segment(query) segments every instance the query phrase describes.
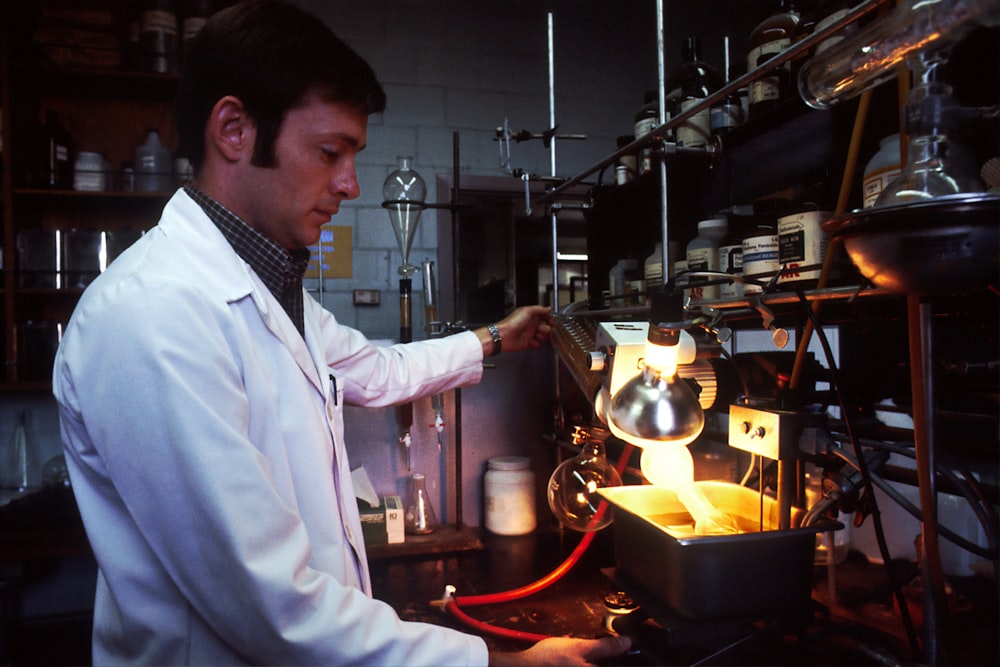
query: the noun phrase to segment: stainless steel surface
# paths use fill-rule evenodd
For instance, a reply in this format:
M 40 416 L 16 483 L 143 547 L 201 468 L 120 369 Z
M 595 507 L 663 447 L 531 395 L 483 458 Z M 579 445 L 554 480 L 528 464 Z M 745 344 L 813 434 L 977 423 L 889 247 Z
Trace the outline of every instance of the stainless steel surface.
M 634 444 L 660 442 L 686 445 L 698 437 L 704 428 L 705 416 L 697 397 L 689 385 L 677 375 L 663 374 L 646 365 L 641 372 L 623 385 L 612 397 L 608 423 L 613 433 L 627 442 Z
M 892 292 L 908 294 L 941 292 L 966 288 L 996 276 L 1000 267 L 1000 224 L 1000 193 L 982 193 L 941 196 L 926 201 L 882 208 L 857 210 L 824 223 L 824 229 L 843 242 L 850 257 L 861 273 L 875 284 Z
M 745 532 L 734 535 L 694 536 L 691 518 L 673 491 L 662 487 L 647 485 L 603 489 L 599 492 L 613 506 L 615 517 L 614 530 L 615 556 L 620 572 L 680 616 L 703 620 L 759 616 L 803 611 L 810 599 L 816 533 L 842 527 L 835 521 L 822 521 L 815 526 L 777 530 L 778 508 L 775 500 L 745 487 L 725 482 L 702 481 L 696 483 L 717 508 L 733 514 Z M 792 522 L 797 526 L 803 512 L 796 509 Z

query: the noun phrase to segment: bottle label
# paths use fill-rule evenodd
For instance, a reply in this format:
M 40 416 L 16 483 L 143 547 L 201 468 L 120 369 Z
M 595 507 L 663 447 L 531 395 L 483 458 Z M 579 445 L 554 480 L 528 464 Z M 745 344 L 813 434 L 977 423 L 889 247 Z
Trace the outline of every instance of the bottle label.
M 672 262 L 671 271 L 672 269 L 672 276 L 675 280 L 677 286 L 685 287 L 682 291 L 684 301 L 687 302 L 690 298 L 690 289 L 686 289 L 689 279 L 686 273 L 688 270 L 688 264 L 686 260 L 677 260 Z
M 870 172 L 865 175 L 863 183 L 863 208 L 871 208 L 875 203 L 879 196 L 892 182 L 898 178 L 901 172 L 899 164 Z
M 719 270 L 732 275 L 742 275 L 742 245 L 727 245 L 720 247 L 718 252 L 719 262 Z M 743 296 L 744 291 L 744 287 L 743 283 L 733 282 L 723 284 L 719 286 L 719 294 L 720 298 L 731 298 Z
M 142 13 L 140 22 L 141 28 L 141 32 L 156 32 L 168 35 L 176 36 L 177 32 L 177 19 L 175 14 L 171 12 L 162 10 L 147 10 Z
M 779 283 L 790 283 L 802 280 L 817 280 L 821 272 L 821 268 L 827 248 L 827 238 L 821 227 L 822 222 L 831 217 L 831 213 L 820 211 L 809 211 L 778 218 L 779 246 L 779 264 L 790 270 L 779 277 Z M 809 266 L 815 266 L 815 268 L 802 270 L 794 270 Z
M 694 272 L 700 271 L 705 272 L 718 270 L 717 266 L 718 256 L 717 247 L 703 247 L 687 250 L 686 255 L 688 270 Z M 691 300 L 714 299 L 718 298 L 718 289 L 716 285 L 709 286 L 701 285 L 711 279 L 707 276 L 691 276 L 689 282 L 691 286 Z
M 711 124 L 711 112 L 710 108 L 704 108 L 676 128 L 676 139 L 678 144 L 689 147 L 702 146 L 706 145 L 709 139 Z M 696 98 L 682 101 L 680 105 L 680 111 L 683 112 L 704 101 Z
M 642 118 L 634 124 L 634 133 L 636 140 L 644 136 L 650 132 L 657 126 L 657 117 L 650 117 L 648 118 Z
M 754 276 L 754 280 L 765 282 L 780 268 L 779 253 L 779 238 L 777 234 L 748 237 L 743 240 L 742 249 L 743 274 L 747 276 Z M 762 287 L 754 284 L 745 284 L 745 293 L 762 293 Z
M 778 76 L 765 76 L 750 84 L 748 100 L 751 105 L 762 101 L 779 99 L 781 94 Z M 748 51 L 747 64 L 748 72 L 756 69 L 759 63 L 764 62 L 791 45 L 790 37 L 765 43 Z M 782 67 L 790 72 L 790 63 L 785 63 Z
M 710 112 L 710 127 L 712 134 L 719 134 L 737 127 L 742 123 L 742 106 L 735 104 L 730 104 L 726 103 L 712 108 Z

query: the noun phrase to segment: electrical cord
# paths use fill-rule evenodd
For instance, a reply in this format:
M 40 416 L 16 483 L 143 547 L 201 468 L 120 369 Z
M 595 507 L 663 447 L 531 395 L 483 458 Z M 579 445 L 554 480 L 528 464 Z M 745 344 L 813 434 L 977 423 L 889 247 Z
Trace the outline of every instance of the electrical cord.
M 483 633 L 498 637 L 533 643 L 549 636 L 506 628 L 482 622 L 470 616 L 463 610 L 462 606 L 477 606 L 507 602 L 523 598 L 546 588 L 560 579 L 578 563 L 593 541 L 598 531 L 592 531 L 586 533 L 568 557 L 551 572 L 534 582 L 516 589 L 495 593 L 454 597 L 454 587 L 448 587 L 441 601 L 436 601 L 432 604 L 444 604 L 444 609 L 460 621 Z M 633 450 L 633 445 L 625 443 L 615 467 L 620 476 L 623 473 Z M 607 510 L 608 505 L 606 500 L 602 500 L 592 521 L 599 521 Z
M 871 502 L 871 514 L 877 543 L 889 584 L 898 606 L 911 651 L 916 660 L 921 653 L 916 631 L 901 585 L 891 567 L 891 559 L 874 492 L 874 485 L 871 474 L 864 464 L 865 459 L 853 423 L 853 413 L 849 411 L 839 383 L 839 371 L 828 338 L 819 323 L 817 316 L 802 290 L 799 287 L 796 291 L 813 330 L 817 335 L 828 364 L 829 381 L 837 398 L 846 430 L 859 466 L 864 488 Z
M 1000 540 L 1000 528 L 997 524 L 997 517 L 996 513 L 968 471 L 963 469 L 964 481 L 944 465 L 938 465 L 935 473 L 943 476 L 959 491 L 968 503 L 984 531 L 988 545 L 984 548 L 965 539 L 942 525 L 938 529 L 942 536 L 954 544 L 978 556 L 994 561 L 999 560 L 998 547 Z M 886 480 L 881 476 L 873 474 L 873 480 L 880 489 L 909 514 L 919 521 L 923 520 L 921 510 L 913 505 Z M 914 459 L 917 454 L 905 447 L 873 440 L 861 439 L 861 445 Z M 848 461 L 853 467 L 855 462 Z

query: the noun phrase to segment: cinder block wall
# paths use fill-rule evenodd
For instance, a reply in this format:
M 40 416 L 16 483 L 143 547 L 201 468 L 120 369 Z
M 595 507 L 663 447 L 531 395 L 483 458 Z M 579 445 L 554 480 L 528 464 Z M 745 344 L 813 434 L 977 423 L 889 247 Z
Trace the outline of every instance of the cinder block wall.
M 510 0 L 372 0 L 364 1 L 294 0 L 323 18 L 340 36 L 370 62 L 388 92 L 387 112 L 370 120 L 368 148 L 358 158 L 361 198 L 343 207 L 335 222 L 353 226 L 353 277 L 324 281 L 321 301 L 342 320 L 374 338 L 395 339 L 399 330 L 397 268 L 402 262 L 386 213 L 381 207 L 383 179 L 395 168 L 397 155 L 412 155 L 433 200 L 435 176 L 453 172 L 453 133 L 460 133 L 460 175 L 501 175 L 496 130 L 507 118 L 511 130 L 541 133 L 550 127 L 548 12 L 552 12 L 555 118 L 560 133 L 586 135 L 586 141 L 556 141 L 556 175 L 573 176 L 615 151 L 617 135 L 630 135 L 644 92 L 657 84 L 656 9 L 655 0 Z M 532 457 L 538 483 L 539 521 L 552 521 L 542 493 L 556 452 L 541 437 L 552 429 L 554 359 L 550 349 L 542 353 L 502 356 L 480 385 L 462 391 L 462 521 L 478 526 L 482 519 L 482 474 L 492 456 L 518 454 Z M 742 73 L 742 47 L 760 3 L 737 0 L 665 0 L 666 71 L 678 64 L 682 35 L 701 34 L 705 58 L 722 71 L 724 34 L 731 35 L 735 74 Z M 407 475 L 397 442 L 401 428 L 394 410 L 356 410 L 347 413 L 347 435 L 352 467 L 365 465 L 380 493 L 406 493 Z M 446 452 L 438 455 L 429 398 L 415 404 L 412 437 L 413 469 L 425 473 L 441 520 L 455 519 L 454 394 L 447 395 Z M 539 140 L 511 144 L 511 166 L 542 176 L 551 176 L 550 154 Z M 435 211 L 426 211 L 408 259 L 414 264 L 433 259 L 440 273 Z M 352 297 L 354 289 L 380 289 L 381 306 L 354 307 Z M 422 280 L 413 277 L 414 337 L 421 338 Z
M 512 131 L 542 132 L 549 128 L 548 8 L 552 10 L 556 124 L 562 133 L 587 135 L 585 141 L 556 141 L 557 175 L 571 176 L 615 151 L 617 135 L 629 134 L 644 91 L 657 82 L 653 2 L 540 2 L 523 0 L 515 2 L 384 0 L 358 2 L 294 0 L 323 18 L 341 37 L 371 63 L 387 92 L 387 110 L 370 119 L 368 147 L 358 159 L 361 199 L 344 206 L 334 222 L 353 226 L 353 277 L 324 281 L 322 300 L 346 323 L 357 326 L 376 339 L 398 336 L 398 268 L 402 260 L 385 211 L 381 208 L 383 179 L 395 168 L 397 155 L 413 155 L 415 168 L 426 181 L 432 202 L 435 176 L 453 171 L 453 133 L 460 133 L 460 173 L 501 176 L 496 130 L 507 118 Z M 540 140 L 512 143 L 512 166 L 541 176 L 551 176 L 550 154 Z M 409 258 L 411 263 L 437 259 L 436 212 L 424 212 Z M 372 289 L 381 291 L 381 306 L 353 306 L 353 290 Z M 413 284 L 415 313 L 422 307 L 422 281 L 415 275 Z
M 572 176 L 615 151 L 615 137 L 630 133 L 644 91 L 656 86 L 655 0 L 291 0 L 319 16 L 371 63 L 389 95 L 387 112 L 370 118 L 369 145 L 357 161 L 362 197 L 343 206 L 333 223 L 352 227 L 352 277 L 308 284 L 316 297 L 342 321 L 379 340 L 399 336 L 398 267 L 402 261 L 382 203 L 381 185 L 400 155 L 412 155 L 434 202 L 436 175 L 452 173 L 453 133 L 460 133 L 461 175 L 501 175 L 495 129 L 508 119 L 511 130 L 540 133 L 549 128 L 548 11 L 553 13 L 555 120 L 560 132 L 587 135 L 585 141 L 556 141 L 557 176 Z M 481 518 L 480 479 L 490 456 L 525 453 L 536 459 L 540 485 L 549 476 L 543 461 L 552 449 L 539 441 L 550 425 L 553 363 L 550 350 L 542 353 L 502 356 L 480 386 L 463 391 L 463 497 L 466 523 L 477 525 Z M 680 36 L 700 33 L 708 61 L 722 68 L 722 34 L 733 36 L 733 53 L 738 55 L 760 4 L 743 0 L 664 0 L 668 71 L 678 60 Z M 406 474 L 397 448 L 398 425 L 395 411 L 350 410 L 346 421 L 352 467 L 369 467 L 381 494 L 404 491 Z M 61 453 L 54 400 L 45 392 L 7 395 L 0 403 L 0 439 L 10 439 L 22 410 L 30 410 L 39 467 Z M 438 458 L 429 400 L 415 405 L 414 466 L 427 473 L 432 490 L 440 493 L 438 509 L 443 519 L 454 513 L 449 487 L 455 472 L 447 455 Z M 512 144 L 512 167 L 543 176 L 551 175 L 549 151 L 538 140 Z M 437 259 L 436 213 L 425 212 L 410 254 L 411 263 Z M 355 289 L 381 290 L 381 306 L 354 307 Z M 414 276 L 414 315 L 422 313 L 423 300 L 421 278 Z M 454 429 L 454 396 L 447 396 L 449 429 Z M 413 335 L 424 335 L 416 321 Z

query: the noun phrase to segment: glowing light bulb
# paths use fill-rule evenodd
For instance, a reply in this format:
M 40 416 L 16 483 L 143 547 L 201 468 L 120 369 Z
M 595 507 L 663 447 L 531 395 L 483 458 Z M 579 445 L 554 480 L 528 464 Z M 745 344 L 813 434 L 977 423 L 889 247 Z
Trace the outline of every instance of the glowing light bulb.
M 657 372 L 663 376 L 675 376 L 677 371 L 677 360 L 679 345 L 660 345 L 647 340 L 644 347 L 644 364 Z

